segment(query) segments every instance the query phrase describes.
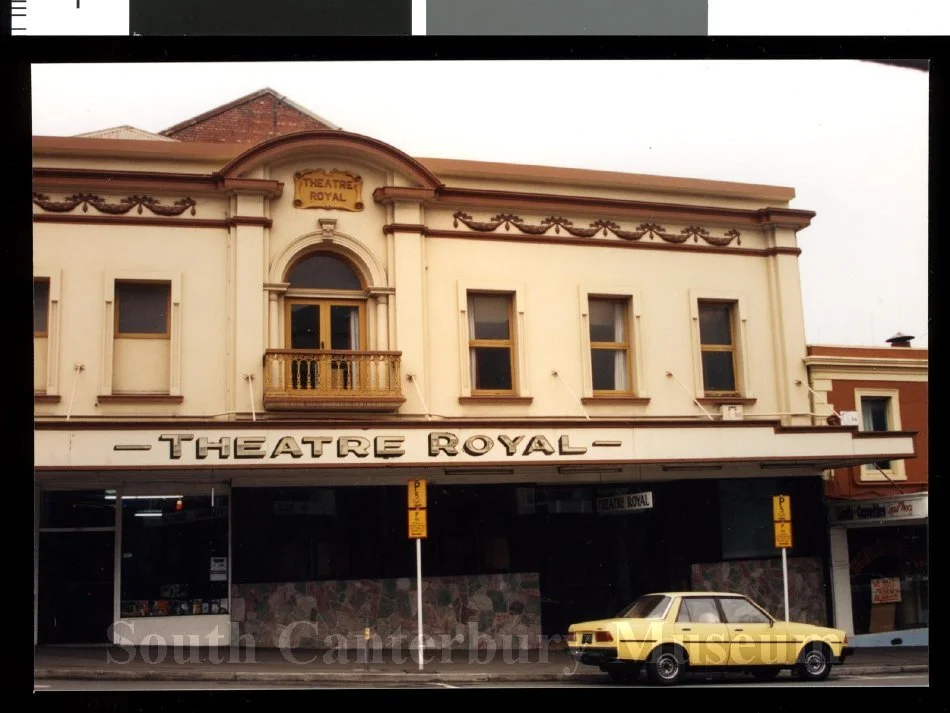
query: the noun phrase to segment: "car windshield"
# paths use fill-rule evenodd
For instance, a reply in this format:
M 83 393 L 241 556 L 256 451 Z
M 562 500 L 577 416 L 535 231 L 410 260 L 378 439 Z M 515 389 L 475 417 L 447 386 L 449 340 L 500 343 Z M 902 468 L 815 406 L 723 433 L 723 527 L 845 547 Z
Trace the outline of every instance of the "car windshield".
M 663 616 L 667 609 L 670 601 L 669 597 L 661 595 L 646 595 L 639 598 L 620 612 L 616 618 L 659 618 Z

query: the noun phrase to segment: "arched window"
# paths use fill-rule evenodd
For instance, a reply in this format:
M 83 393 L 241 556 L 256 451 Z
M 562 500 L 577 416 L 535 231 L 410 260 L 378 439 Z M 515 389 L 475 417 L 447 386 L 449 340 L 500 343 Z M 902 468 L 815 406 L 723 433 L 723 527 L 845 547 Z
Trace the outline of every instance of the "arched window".
M 344 290 L 362 290 L 363 286 L 359 276 L 349 264 L 341 258 L 334 255 L 323 253 L 314 253 L 297 262 L 290 270 L 288 278 L 291 288 L 339 289 Z
M 288 362 L 291 372 L 289 379 L 292 388 L 328 390 L 353 388 L 359 369 L 358 357 L 344 355 L 337 352 L 358 352 L 366 349 L 366 301 L 363 282 L 358 271 L 343 257 L 325 251 L 308 254 L 293 264 L 287 274 L 288 294 L 285 300 L 285 347 L 299 353 Z M 314 352 L 305 356 L 300 352 Z

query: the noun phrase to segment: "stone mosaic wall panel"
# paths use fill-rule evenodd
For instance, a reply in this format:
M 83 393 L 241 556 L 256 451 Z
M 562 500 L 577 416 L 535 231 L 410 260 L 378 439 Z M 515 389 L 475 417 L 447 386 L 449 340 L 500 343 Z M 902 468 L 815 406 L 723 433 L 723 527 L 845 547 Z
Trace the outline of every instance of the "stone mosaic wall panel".
M 746 595 L 761 605 L 774 616 L 780 619 L 784 617 L 784 600 L 782 566 L 781 559 L 745 560 L 692 565 L 692 590 L 735 592 Z M 826 602 L 827 589 L 822 561 L 818 558 L 788 558 L 789 593 L 789 620 L 824 626 L 828 625 Z
M 329 648 L 354 647 L 362 644 L 364 627 L 370 627 L 372 647 L 393 648 L 406 647 L 415 638 L 417 629 L 417 596 L 414 577 L 383 580 L 353 580 L 283 583 L 232 584 L 232 616 L 240 636 L 248 636 L 257 647 Z M 535 573 L 511 573 L 422 579 L 424 633 L 435 647 L 475 649 L 507 644 L 519 649 L 536 649 L 541 639 L 539 575 Z

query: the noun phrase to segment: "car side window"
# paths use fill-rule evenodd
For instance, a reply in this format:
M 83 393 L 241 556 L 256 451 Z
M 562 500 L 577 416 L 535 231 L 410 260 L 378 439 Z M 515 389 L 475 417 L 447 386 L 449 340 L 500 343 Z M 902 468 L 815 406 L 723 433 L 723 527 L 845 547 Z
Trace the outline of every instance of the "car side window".
M 714 599 L 710 598 L 704 598 L 690 597 L 683 599 L 680 611 L 677 620 L 701 623 L 721 623 L 717 607 Z M 684 618 L 684 611 L 686 612 L 685 616 L 689 618 Z
M 676 621 L 679 622 L 690 622 L 691 620 L 689 611 L 688 606 L 688 599 L 682 599 Z
M 721 598 L 720 603 L 726 618 L 726 622 L 731 624 L 740 623 L 769 623 L 769 618 L 748 601 L 741 598 Z

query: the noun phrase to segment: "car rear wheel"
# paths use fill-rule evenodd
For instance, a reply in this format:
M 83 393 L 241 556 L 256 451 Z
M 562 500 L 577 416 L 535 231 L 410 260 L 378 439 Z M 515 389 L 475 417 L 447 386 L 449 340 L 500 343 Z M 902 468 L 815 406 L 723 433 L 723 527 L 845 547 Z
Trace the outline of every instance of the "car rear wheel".
M 647 674 L 651 683 L 661 685 L 672 685 L 678 682 L 686 672 L 687 664 L 685 657 L 680 649 L 673 647 L 665 647 L 654 652 L 647 666 Z
M 826 647 L 819 645 L 811 645 L 804 650 L 801 655 L 796 670 L 798 675 L 802 680 L 811 681 L 823 681 L 829 677 L 831 670 L 831 662 Z
M 762 681 L 771 681 L 777 678 L 781 672 L 781 668 L 775 667 L 763 667 L 751 671 L 752 676 L 757 680 Z
M 638 678 L 640 671 L 640 667 L 635 664 L 616 664 L 608 666 L 604 669 L 612 681 L 616 683 L 629 683 L 633 682 Z

